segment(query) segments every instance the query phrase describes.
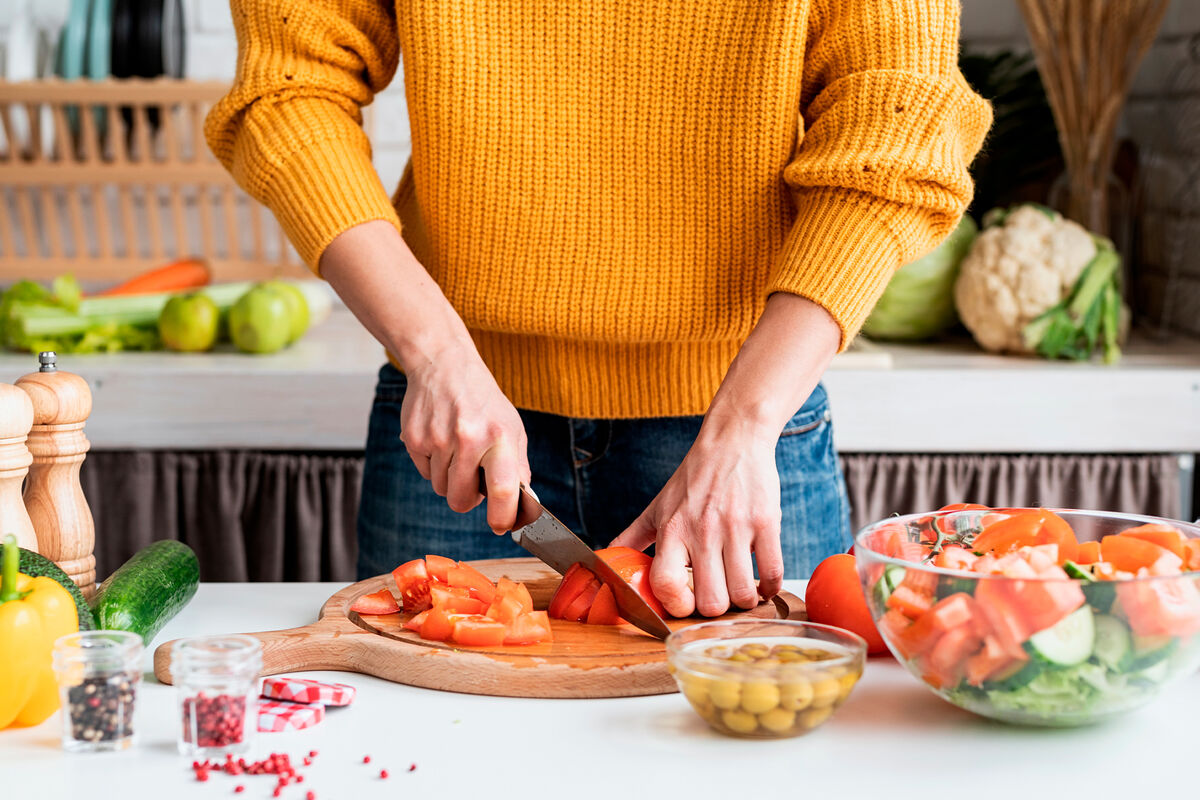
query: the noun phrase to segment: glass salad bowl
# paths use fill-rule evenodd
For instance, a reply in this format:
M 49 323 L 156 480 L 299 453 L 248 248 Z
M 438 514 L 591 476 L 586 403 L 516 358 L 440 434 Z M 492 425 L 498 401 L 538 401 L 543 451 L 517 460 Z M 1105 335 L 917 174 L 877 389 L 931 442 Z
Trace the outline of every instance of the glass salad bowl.
M 1200 527 L 1183 522 L 1108 512 L 962 506 L 936 512 L 889 518 L 865 527 L 854 539 L 858 573 L 873 619 L 894 656 L 940 697 L 975 714 L 1008 722 L 1046 726 L 1072 726 L 1091 723 L 1145 705 L 1175 680 L 1194 674 L 1200 664 Z
M 800 621 L 743 619 L 715 621 L 688 626 L 671 634 L 667 640 L 668 667 L 686 700 L 713 729 L 731 736 L 774 739 L 799 736 L 826 722 L 851 693 L 863 670 L 867 642 L 855 634 L 830 626 Z

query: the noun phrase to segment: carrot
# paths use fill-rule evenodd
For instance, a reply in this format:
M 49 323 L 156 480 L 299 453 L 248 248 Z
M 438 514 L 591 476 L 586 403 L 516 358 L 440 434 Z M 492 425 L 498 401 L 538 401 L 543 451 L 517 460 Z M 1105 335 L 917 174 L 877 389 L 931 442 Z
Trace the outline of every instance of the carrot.
M 208 285 L 211 279 L 211 274 L 205 261 L 195 259 L 184 259 L 142 273 L 118 285 L 97 293 L 95 296 L 119 296 L 180 291 L 199 288 Z

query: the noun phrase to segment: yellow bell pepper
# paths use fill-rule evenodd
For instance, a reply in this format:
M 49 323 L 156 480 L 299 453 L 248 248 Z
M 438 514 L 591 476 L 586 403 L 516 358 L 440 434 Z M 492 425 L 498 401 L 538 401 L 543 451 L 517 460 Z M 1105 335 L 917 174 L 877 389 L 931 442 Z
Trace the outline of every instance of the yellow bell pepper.
M 12 726 L 22 727 L 40 724 L 59 707 L 60 701 L 52 666 L 52 645 L 58 637 L 78 630 L 78 618 L 72 596 L 53 579 L 46 577 L 31 577 L 18 572 L 19 552 L 14 535 L 5 538 L 0 566 L 0 654 L 0 729 Z

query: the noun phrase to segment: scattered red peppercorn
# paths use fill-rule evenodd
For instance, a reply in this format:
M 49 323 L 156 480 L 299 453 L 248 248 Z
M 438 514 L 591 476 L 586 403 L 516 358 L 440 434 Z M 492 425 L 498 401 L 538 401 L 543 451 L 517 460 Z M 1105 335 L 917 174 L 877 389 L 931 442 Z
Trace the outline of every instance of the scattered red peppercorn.
M 370 755 L 365 755 L 362 760 L 362 764 L 366 764 L 370 763 L 371 759 Z
M 389 776 L 388 770 L 384 769 L 380 771 L 379 777 L 382 779 L 387 779 Z
M 235 786 L 234 791 L 236 793 L 241 793 L 245 791 L 245 789 L 244 785 L 238 784 L 240 785 Z
M 418 766 L 414 763 L 412 763 L 408 769 L 408 772 L 412 772 L 416 770 Z
M 316 800 L 316 792 L 309 790 L 305 796 L 306 800 Z
M 318 751 L 314 749 L 309 751 L 308 755 L 311 759 L 312 758 L 316 757 L 318 755 Z
M 281 796 L 281 787 L 277 786 L 274 790 L 272 794 L 272 796 L 277 798 Z

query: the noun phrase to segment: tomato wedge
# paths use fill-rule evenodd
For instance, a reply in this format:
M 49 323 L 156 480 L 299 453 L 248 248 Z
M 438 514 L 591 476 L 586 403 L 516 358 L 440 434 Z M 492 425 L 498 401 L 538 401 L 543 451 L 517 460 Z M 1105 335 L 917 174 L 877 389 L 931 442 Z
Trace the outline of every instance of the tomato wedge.
M 1168 525 L 1156 523 L 1151 523 L 1121 531 L 1119 535 L 1137 538 L 1157 545 L 1170 551 L 1182 559 L 1186 557 L 1183 534 L 1177 529 Z
M 444 583 L 448 582 L 448 574 L 449 570 L 457 566 L 457 562 L 452 559 L 437 555 L 427 555 L 425 558 L 427 570 L 430 576 L 434 579 Z
M 1101 554 L 1100 543 L 1096 540 L 1079 543 L 1076 555 L 1075 562 L 1081 565 L 1095 564 L 1101 560 Z
M 421 627 L 430 614 L 433 609 L 428 609 L 417 614 L 404 623 L 403 628 L 416 632 L 419 634 Z
M 433 641 L 449 641 L 453 633 L 457 621 L 469 615 L 454 613 L 444 608 L 436 607 L 429 611 L 428 616 L 423 620 L 419 631 L 422 638 Z
M 586 623 L 596 625 L 614 625 L 620 622 L 619 610 L 613 593 L 610 587 L 605 583 L 599 590 L 586 616 Z
M 899 611 L 911 619 L 915 619 L 930 610 L 934 602 L 931 595 L 919 593 L 901 583 L 889 596 L 886 603 L 887 607 Z
M 1168 636 L 1188 637 L 1200 631 L 1200 591 L 1192 579 L 1179 579 L 1131 581 L 1117 585 L 1117 596 L 1120 608 L 1135 635 L 1150 637 Z
M 350 610 L 360 614 L 373 615 L 384 615 L 398 612 L 401 609 L 389 589 L 385 588 L 376 592 L 360 596 L 350 605 Z
M 482 647 L 503 645 L 507 634 L 505 626 L 501 623 L 481 615 L 466 615 L 455 620 L 451 640 L 456 644 L 464 646 Z
M 1104 561 L 1108 562 L 1117 570 L 1123 570 L 1135 573 L 1144 566 L 1154 575 L 1176 574 L 1181 571 L 1183 561 L 1178 555 L 1152 542 L 1123 534 L 1104 536 L 1101 541 L 1101 552 Z
M 507 633 L 504 639 L 504 645 L 522 645 L 553 641 L 552 631 L 549 618 L 546 611 L 533 611 L 516 617 L 507 627 Z
M 532 611 L 532 606 L 526 607 L 514 591 L 503 593 L 498 593 L 490 606 L 486 610 L 486 616 L 502 623 L 507 624 L 524 614 Z
M 416 613 L 431 607 L 430 599 L 429 576 L 424 559 L 416 559 L 400 565 L 393 570 L 392 574 L 400 594 L 402 606 L 406 612 Z
M 973 543 L 974 551 L 982 553 L 994 552 L 1000 555 L 1010 552 L 1024 546 L 1033 546 L 1039 543 L 1037 537 L 1045 521 L 1045 515 L 1041 509 L 1016 514 L 993 523 L 985 528 L 975 539 Z
M 465 562 L 459 561 L 456 566 L 447 571 L 447 582 L 450 586 L 469 589 L 472 597 L 480 599 L 486 604 L 490 604 L 494 598 L 496 591 L 496 587 L 487 577 Z
M 1200 571 L 1200 539 L 1189 539 L 1184 542 L 1184 547 L 1186 555 L 1185 564 L 1186 569 L 1190 571 Z
M 556 589 L 548 608 L 549 617 L 562 620 L 566 608 L 573 602 L 594 577 L 590 571 L 583 568 L 580 564 L 576 563 L 570 567 Z
M 563 619 L 572 621 L 585 622 L 591 606 L 600 590 L 602 583 L 589 571 L 583 570 L 589 577 L 589 582 L 585 587 L 566 608 L 563 613 Z

